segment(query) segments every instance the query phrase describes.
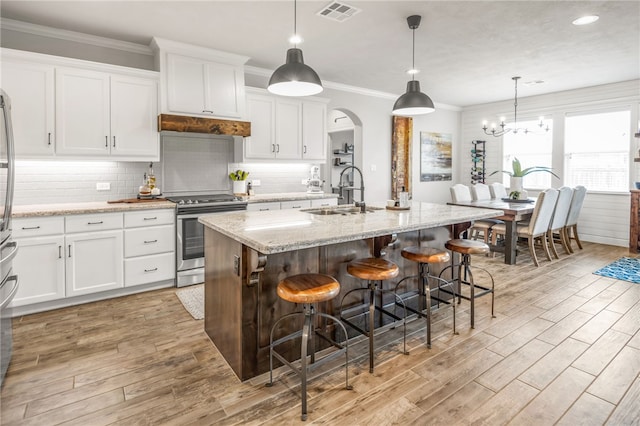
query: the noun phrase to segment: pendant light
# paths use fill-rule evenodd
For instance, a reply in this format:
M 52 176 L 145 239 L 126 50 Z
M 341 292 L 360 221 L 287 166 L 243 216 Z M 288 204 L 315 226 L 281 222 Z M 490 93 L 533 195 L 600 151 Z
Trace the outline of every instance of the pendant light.
M 275 70 L 269 81 L 268 87 L 268 91 L 277 95 L 290 96 L 308 96 L 320 93 L 323 89 L 321 81 L 317 73 L 310 67 L 304 63 L 302 50 L 297 47 L 297 41 L 292 48 L 288 49 L 286 57 L 286 63 Z M 297 34 L 297 5 L 296 0 L 294 0 L 294 38 Z
M 408 116 L 426 114 L 435 111 L 433 101 L 425 94 L 420 91 L 420 83 L 414 77 L 416 72 L 415 65 L 415 30 L 419 27 L 421 19 L 421 15 L 412 15 L 407 18 L 407 22 L 409 27 L 413 32 L 412 65 L 412 80 L 407 83 L 407 88 L 406 93 L 400 96 L 394 104 L 392 113 L 395 115 Z

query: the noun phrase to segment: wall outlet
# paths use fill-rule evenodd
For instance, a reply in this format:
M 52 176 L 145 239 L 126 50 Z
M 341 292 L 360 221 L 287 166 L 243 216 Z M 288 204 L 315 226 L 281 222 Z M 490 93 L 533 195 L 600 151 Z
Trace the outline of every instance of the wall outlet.
M 375 164 L 371 164 L 370 169 L 372 172 L 376 172 L 377 170 L 377 166 Z
M 253 179 L 251 182 L 252 186 L 254 187 L 259 186 L 261 185 L 261 181 L 258 179 Z
M 101 191 L 106 191 L 110 190 L 110 182 L 99 182 L 97 183 L 96 184 L 96 190 Z

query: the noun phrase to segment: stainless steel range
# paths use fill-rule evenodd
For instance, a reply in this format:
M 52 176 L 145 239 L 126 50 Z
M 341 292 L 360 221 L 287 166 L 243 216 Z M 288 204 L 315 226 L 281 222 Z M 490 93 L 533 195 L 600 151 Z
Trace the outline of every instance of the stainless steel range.
M 246 210 L 247 202 L 239 199 L 231 194 L 210 194 L 208 195 L 191 195 L 171 196 L 167 199 L 177 204 L 177 236 L 176 240 L 177 248 L 176 252 L 177 278 L 177 286 L 181 287 L 204 282 L 204 226 L 198 222 L 198 217 L 204 215 Z

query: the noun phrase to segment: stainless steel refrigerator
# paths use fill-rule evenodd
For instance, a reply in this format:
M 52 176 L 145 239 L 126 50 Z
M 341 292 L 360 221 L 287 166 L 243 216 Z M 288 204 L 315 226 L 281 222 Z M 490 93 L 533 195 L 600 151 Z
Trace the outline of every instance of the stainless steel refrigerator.
M 13 274 L 12 261 L 18 250 L 17 243 L 11 240 L 11 219 L 15 176 L 14 165 L 14 145 L 11 118 L 11 106 L 10 99 L 4 91 L 0 88 L 0 107 L 1 111 L 0 118 L 0 387 L 2 384 L 12 355 L 12 316 L 9 306 L 18 289 L 18 278 Z

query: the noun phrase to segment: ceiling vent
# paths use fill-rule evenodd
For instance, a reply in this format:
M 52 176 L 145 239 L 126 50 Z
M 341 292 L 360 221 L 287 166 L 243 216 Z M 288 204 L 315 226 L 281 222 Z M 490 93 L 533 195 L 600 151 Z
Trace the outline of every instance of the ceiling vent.
M 361 9 L 359 9 L 342 2 L 334 2 L 336 1 L 330 3 L 316 14 L 320 16 L 332 20 L 339 22 L 343 22 L 349 19 L 361 11 Z

